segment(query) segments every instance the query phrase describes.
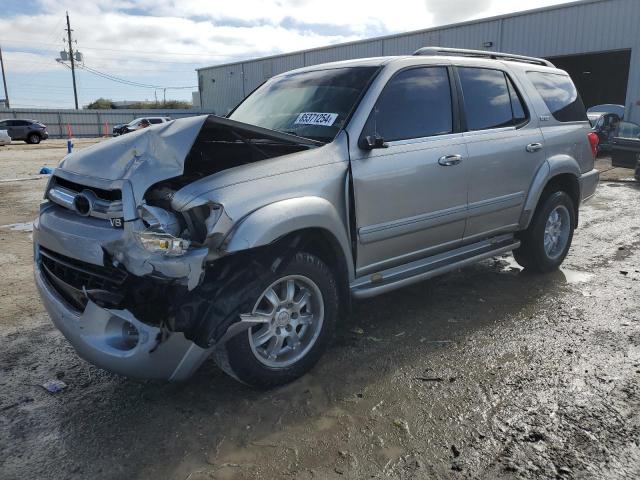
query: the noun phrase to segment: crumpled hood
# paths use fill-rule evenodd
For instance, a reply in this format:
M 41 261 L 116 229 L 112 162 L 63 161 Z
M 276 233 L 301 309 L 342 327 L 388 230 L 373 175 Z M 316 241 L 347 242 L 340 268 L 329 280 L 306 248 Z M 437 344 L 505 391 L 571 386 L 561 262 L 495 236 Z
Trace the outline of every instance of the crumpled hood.
M 136 204 L 140 204 L 147 189 L 158 182 L 182 175 L 186 159 L 205 124 L 222 127 L 242 133 L 248 132 L 261 138 L 277 139 L 281 141 L 295 143 L 303 142 L 313 146 L 318 144 L 314 141 L 211 115 L 202 115 L 180 119 L 143 129 L 105 141 L 67 155 L 60 163 L 55 173 L 64 176 L 63 172 L 110 181 L 124 181 L 130 184 Z
M 141 130 L 105 141 L 67 155 L 59 164 L 58 169 L 84 176 L 98 178 L 105 180 L 129 180 L 133 189 L 135 199 L 139 202 L 148 187 L 159 181 L 182 174 L 185 159 L 208 116 L 202 115 L 177 120 Z

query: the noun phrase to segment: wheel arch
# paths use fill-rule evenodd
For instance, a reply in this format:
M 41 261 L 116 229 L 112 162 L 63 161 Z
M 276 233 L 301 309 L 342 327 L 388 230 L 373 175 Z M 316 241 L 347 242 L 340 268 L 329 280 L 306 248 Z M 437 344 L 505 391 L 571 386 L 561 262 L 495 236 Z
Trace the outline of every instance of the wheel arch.
M 575 159 L 565 155 L 561 155 L 553 158 L 543 164 L 537 172 L 531 185 L 520 220 L 520 227 L 522 230 L 527 229 L 540 202 L 543 199 L 550 193 L 556 191 L 565 191 L 572 199 L 574 206 L 574 214 L 575 221 L 574 228 L 578 227 L 578 221 L 580 197 L 580 185 L 579 178 L 581 174 L 579 166 Z
M 260 208 L 247 215 L 230 233 L 225 240 L 222 248 L 227 255 L 292 240 L 313 249 L 312 253 L 316 254 L 327 263 L 339 265 L 346 276 L 340 283 L 348 284 L 355 274 L 346 222 L 331 202 L 321 197 L 305 196 L 279 201 Z

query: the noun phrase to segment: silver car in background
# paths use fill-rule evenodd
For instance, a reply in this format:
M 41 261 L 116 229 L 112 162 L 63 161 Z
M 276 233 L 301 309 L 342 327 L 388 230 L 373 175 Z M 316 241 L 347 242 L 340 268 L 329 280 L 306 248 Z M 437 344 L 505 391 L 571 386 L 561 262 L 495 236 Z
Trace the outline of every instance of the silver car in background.
M 2 146 L 7 145 L 11 143 L 11 138 L 8 134 L 7 130 L 0 130 L 0 146 Z
M 352 298 L 367 298 L 510 251 L 527 270 L 549 273 L 561 264 L 571 244 L 581 202 L 594 194 L 599 176 L 593 165 L 598 136 L 591 132 L 584 106 L 569 76 L 545 60 L 498 53 L 428 47 L 409 56 L 362 59 L 307 67 L 272 77 L 247 98 L 226 118 L 207 116 L 184 118 L 141 130 L 67 155 L 52 175 L 34 228 L 35 280 L 51 319 L 84 358 L 103 368 L 132 377 L 178 380 L 188 377 L 210 356 L 228 374 L 247 384 L 265 388 L 289 382 L 309 371 L 325 350 Z

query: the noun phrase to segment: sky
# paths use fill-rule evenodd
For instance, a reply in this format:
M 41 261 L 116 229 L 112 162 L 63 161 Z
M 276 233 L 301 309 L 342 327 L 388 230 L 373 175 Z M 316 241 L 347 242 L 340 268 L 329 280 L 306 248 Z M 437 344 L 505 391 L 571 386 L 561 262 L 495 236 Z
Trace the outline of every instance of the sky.
M 161 100 L 166 90 L 166 99 L 191 100 L 191 92 L 197 90 L 196 68 L 258 57 L 437 26 L 463 21 L 568 2 L 568 0 L 380 0 L 58 0 L 1 0 L 0 5 L 0 45 L 3 51 L 11 107 L 73 108 L 73 93 L 70 68 L 56 61 L 65 48 L 66 28 L 65 10 L 69 12 L 75 49 L 82 53 L 85 67 L 112 77 L 146 85 L 142 87 L 111 80 L 83 68 L 76 70 L 80 107 L 102 96 L 114 100 Z M 5 97 L 0 84 L 0 98 Z

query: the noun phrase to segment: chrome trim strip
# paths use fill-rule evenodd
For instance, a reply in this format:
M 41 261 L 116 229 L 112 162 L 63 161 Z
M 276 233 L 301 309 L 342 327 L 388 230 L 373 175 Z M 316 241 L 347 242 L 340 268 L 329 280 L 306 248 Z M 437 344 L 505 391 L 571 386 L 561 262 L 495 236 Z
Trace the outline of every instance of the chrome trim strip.
M 523 191 L 497 197 L 472 203 L 469 204 L 469 218 L 496 212 L 521 205 L 525 198 L 525 192 Z
M 361 245 L 383 240 L 398 236 L 416 232 L 425 229 L 439 226 L 466 219 L 467 211 L 466 205 L 462 205 L 429 213 L 373 225 L 359 228 L 358 232 Z
M 73 202 L 76 194 L 77 193 L 57 185 L 48 190 L 48 198 L 53 202 L 59 205 L 69 209 L 74 210 Z

